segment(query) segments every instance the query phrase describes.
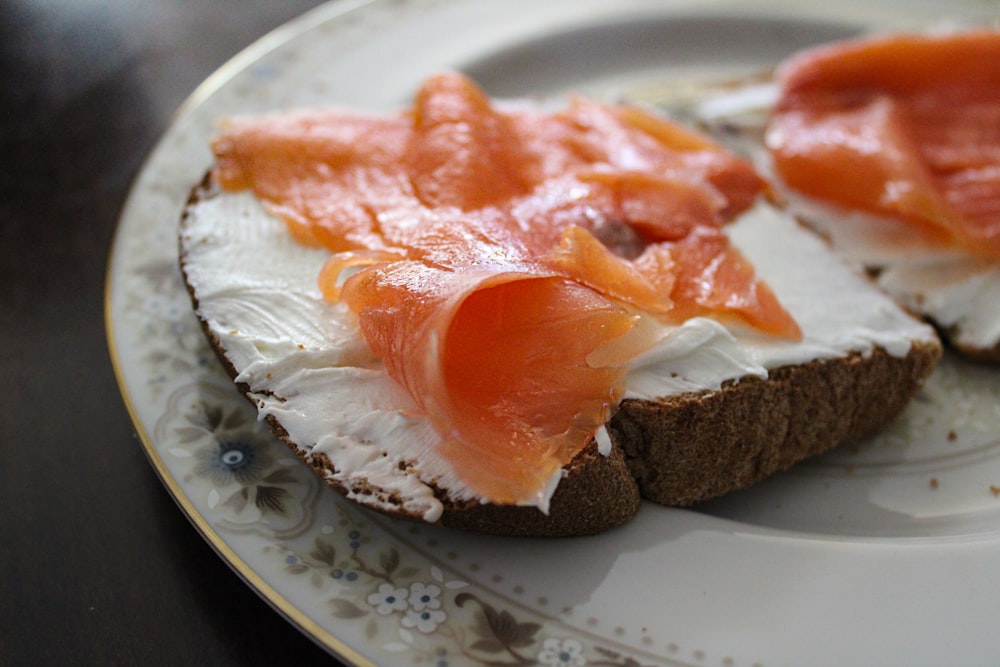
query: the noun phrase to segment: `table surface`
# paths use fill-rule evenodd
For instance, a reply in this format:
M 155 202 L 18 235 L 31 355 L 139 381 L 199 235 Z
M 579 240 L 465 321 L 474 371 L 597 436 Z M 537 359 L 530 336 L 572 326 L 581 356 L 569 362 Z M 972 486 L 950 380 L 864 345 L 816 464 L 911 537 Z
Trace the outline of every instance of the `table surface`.
M 319 3 L 315 0 L 99 1 L 6 0 L 0 7 L 0 271 L 0 371 L 9 397 L 0 404 L 0 664 L 9 665 L 175 665 L 337 664 L 260 599 L 204 542 L 170 497 L 146 459 L 119 394 L 108 355 L 103 319 L 104 273 L 117 218 L 131 182 L 176 109 L 195 86 L 229 58 L 273 28 Z

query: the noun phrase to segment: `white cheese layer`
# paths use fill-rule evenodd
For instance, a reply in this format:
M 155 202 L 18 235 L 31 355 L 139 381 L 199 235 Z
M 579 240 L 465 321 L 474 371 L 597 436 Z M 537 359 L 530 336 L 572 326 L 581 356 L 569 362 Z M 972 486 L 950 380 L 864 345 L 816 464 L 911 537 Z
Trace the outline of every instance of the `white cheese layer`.
M 337 470 L 329 475 L 344 485 L 354 500 L 376 508 L 401 510 L 434 522 L 443 510 L 430 485 L 446 490 L 453 501 L 474 498 L 437 453 L 438 436 L 366 347 L 351 313 L 344 306 L 324 301 L 315 282 L 328 252 L 294 242 L 281 221 L 269 215 L 249 192 L 209 197 L 190 208 L 181 236 L 185 273 L 198 301 L 199 313 L 246 385 L 262 416 L 274 416 L 303 451 L 328 455 Z M 805 335 L 801 342 L 788 342 L 699 317 L 666 332 L 660 345 L 636 360 L 627 378 L 627 396 L 650 398 L 719 387 L 723 382 L 749 376 L 766 377 L 769 369 L 883 347 L 897 357 L 907 354 L 913 341 L 935 341 L 934 331 L 910 317 L 838 259 L 816 237 L 773 208 L 762 204 L 731 227 L 731 236 L 797 320 Z M 536 503 L 544 511 L 559 480 L 556 474 Z
M 793 196 L 789 206 L 830 239 L 835 247 L 846 257 L 864 266 L 878 270 L 876 283 L 901 304 L 914 312 L 921 313 L 947 330 L 953 343 L 960 348 L 991 349 L 1000 344 L 1000 264 L 953 249 L 944 249 L 925 239 L 910 226 L 894 220 L 841 210 Z

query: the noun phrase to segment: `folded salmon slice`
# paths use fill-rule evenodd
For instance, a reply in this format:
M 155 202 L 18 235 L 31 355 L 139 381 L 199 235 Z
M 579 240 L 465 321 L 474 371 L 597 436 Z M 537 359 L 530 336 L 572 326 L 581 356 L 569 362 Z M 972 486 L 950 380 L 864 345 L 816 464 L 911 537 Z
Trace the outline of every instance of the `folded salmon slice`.
M 408 390 L 442 438 L 442 454 L 450 461 L 460 479 L 482 497 L 498 503 L 528 503 L 544 505 L 547 485 L 605 422 L 620 396 L 621 365 L 590 366 L 588 355 L 632 331 L 637 316 L 594 291 L 530 263 L 512 262 L 504 271 L 497 266 L 459 272 L 413 260 L 375 265 L 347 280 L 341 298 L 359 314 L 362 333 L 394 378 Z M 642 341 L 634 341 L 633 350 L 641 349 Z
M 391 376 L 405 388 L 441 436 L 441 450 L 462 482 L 486 502 L 544 505 L 561 469 L 585 447 L 616 406 L 629 361 L 655 342 L 653 323 L 676 323 L 692 315 L 724 314 L 776 335 L 798 338 L 798 327 L 719 230 L 722 225 L 749 207 L 767 187 L 749 165 L 705 138 L 641 111 L 577 100 L 560 112 L 496 107 L 472 81 L 455 73 L 430 78 L 417 93 L 413 108 L 395 116 L 369 118 L 324 110 L 228 122 L 215 144 L 215 178 L 225 189 L 251 188 L 269 209 L 286 220 L 300 242 L 328 247 L 332 253 L 318 280 L 325 296 L 343 301 L 357 314 L 360 330 Z
M 939 36 L 889 36 L 820 47 L 795 56 L 778 70 L 781 95 L 769 120 L 766 139 L 778 175 L 792 188 L 817 199 L 850 208 L 906 221 L 941 243 L 957 244 L 978 255 L 1000 259 L 1000 32 L 985 31 Z

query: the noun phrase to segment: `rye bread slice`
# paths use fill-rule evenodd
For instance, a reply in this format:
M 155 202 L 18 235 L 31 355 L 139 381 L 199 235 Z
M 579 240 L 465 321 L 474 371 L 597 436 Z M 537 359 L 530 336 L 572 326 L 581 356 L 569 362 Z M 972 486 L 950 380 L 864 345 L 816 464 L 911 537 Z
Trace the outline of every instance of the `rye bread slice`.
M 501 506 L 460 498 L 433 480 L 424 480 L 444 509 L 437 520 L 444 526 L 483 533 L 513 536 L 569 536 L 601 533 L 627 521 L 638 511 L 641 497 L 666 505 L 688 506 L 745 487 L 805 459 L 871 432 L 895 417 L 914 395 L 940 355 L 940 346 L 934 337 L 913 341 L 905 355 L 894 355 L 877 346 L 865 353 L 846 353 L 836 358 L 770 369 L 767 379 L 753 376 L 732 379 L 715 390 L 684 392 L 657 399 L 625 399 L 607 426 L 613 446 L 605 456 L 593 441 L 566 467 L 546 513 L 534 507 Z M 280 401 L 284 398 L 240 380 L 243 370 L 218 331 L 191 274 L 202 257 L 197 246 L 221 240 L 191 235 L 188 222 L 200 206 L 222 195 L 207 178 L 192 192 L 180 224 L 180 264 L 195 310 L 212 347 L 242 393 L 261 409 L 262 396 Z M 343 477 L 340 463 L 293 432 L 274 414 L 264 415 L 272 431 L 336 491 L 370 508 L 398 518 L 420 520 L 394 489 L 379 487 L 363 476 Z M 399 461 L 401 475 L 416 461 Z

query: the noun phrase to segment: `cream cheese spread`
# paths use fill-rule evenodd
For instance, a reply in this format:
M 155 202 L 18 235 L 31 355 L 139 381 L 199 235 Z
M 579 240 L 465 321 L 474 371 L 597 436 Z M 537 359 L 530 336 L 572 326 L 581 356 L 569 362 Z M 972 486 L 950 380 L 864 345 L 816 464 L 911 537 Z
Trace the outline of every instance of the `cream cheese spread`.
M 371 507 L 401 511 L 435 522 L 443 509 L 431 486 L 444 490 L 456 502 L 474 499 L 437 451 L 438 436 L 367 348 L 351 313 L 343 305 L 324 301 L 316 281 L 328 251 L 297 244 L 280 221 L 268 214 L 249 191 L 209 196 L 190 208 L 181 235 L 184 272 L 197 300 L 199 313 L 245 384 L 262 417 L 277 418 L 293 443 L 309 455 L 326 454 L 337 469 L 327 474 L 347 488 L 349 497 Z M 730 227 L 731 237 L 798 322 L 805 337 L 794 343 L 700 317 L 664 331 L 660 344 L 634 361 L 625 383 L 628 397 L 651 398 L 721 387 L 724 382 L 749 376 L 764 377 L 774 368 L 883 348 L 896 357 L 908 354 L 912 341 L 935 341 L 934 330 L 912 318 L 829 251 L 825 243 L 769 204 L 761 204 Z M 555 474 L 536 503 L 544 512 L 562 474 Z M 610 439 L 600 431 L 596 436 L 601 454 L 610 454 Z
M 948 331 L 952 342 L 960 348 L 991 349 L 1000 344 L 1000 263 L 973 256 L 955 249 L 943 248 L 902 222 L 843 210 L 791 196 L 790 207 L 831 240 L 840 253 L 852 261 L 877 270 L 876 283 L 907 309 L 921 313 Z

